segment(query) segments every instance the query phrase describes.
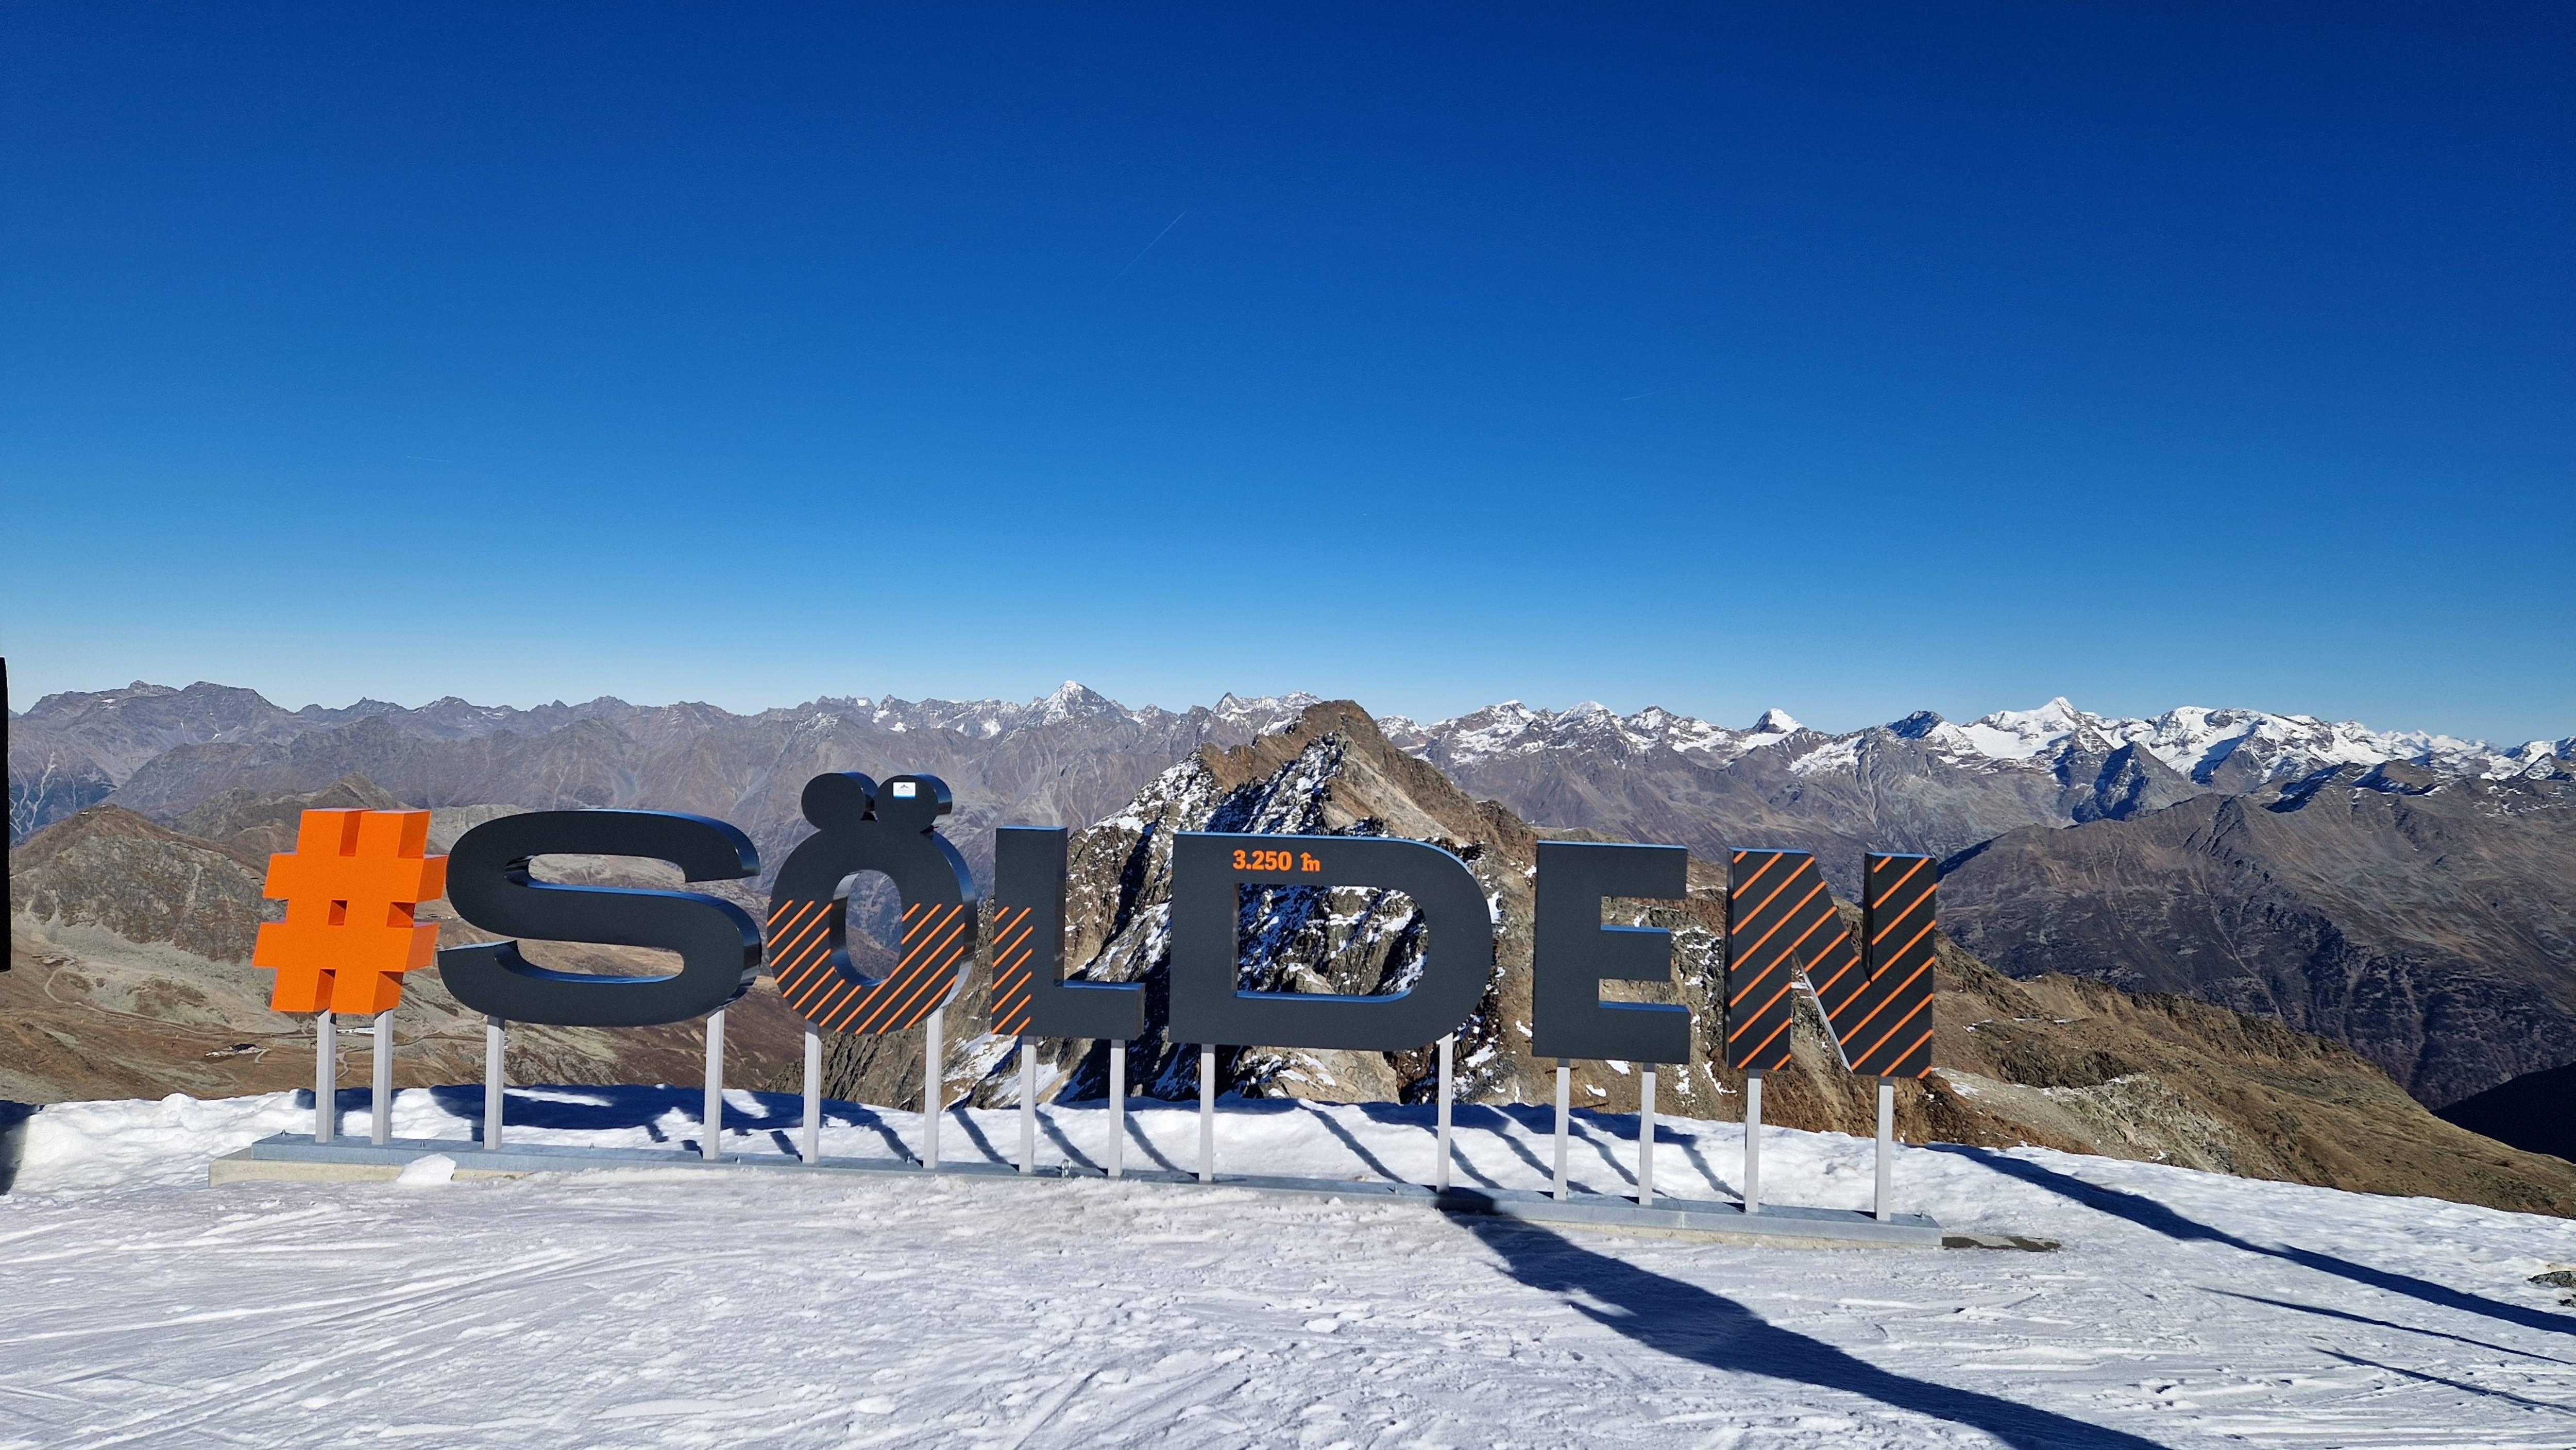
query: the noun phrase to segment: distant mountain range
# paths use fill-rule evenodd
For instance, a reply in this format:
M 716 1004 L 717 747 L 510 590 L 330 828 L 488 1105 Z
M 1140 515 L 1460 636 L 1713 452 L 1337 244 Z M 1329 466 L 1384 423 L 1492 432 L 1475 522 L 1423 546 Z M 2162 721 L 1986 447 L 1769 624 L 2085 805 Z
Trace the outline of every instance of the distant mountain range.
M 1898 1122 L 1905 1137 L 1997 1146 L 2026 1143 L 2380 1192 L 2430 1194 L 2530 1211 L 2576 1214 L 2576 1164 L 2521 1152 L 2436 1118 L 2350 1048 L 2220 1008 L 2053 974 L 2014 983 L 1944 938 L 1935 1076 L 1898 1090 Z M 12 854 L 11 968 L 0 976 L 0 1096 L 36 1099 L 275 1090 L 310 1078 L 311 1040 L 302 1023 L 266 1012 L 266 974 L 248 966 L 267 854 L 290 845 L 301 809 L 399 803 L 354 775 L 307 793 L 219 792 L 166 826 L 109 803 L 52 824 Z M 1196 1094 L 1199 1054 L 1167 1035 L 1170 851 L 1176 832 L 1207 829 L 1407 835 L 1455 851 L 1500 906 L 1495 975 L 1458 1039 L 1459 1095 L 1469 1104 L 1545 1102 L 1553 1066 L 1530 1053 L 1532 867 L 1541 831 L 1392 744 L 1355 704 L 1314 703 L 1239 745 L 1197 747 L 1073 837 L 1068 921 L 1069 953 L 1089 978 L 1143 983 L 1148 1027 L 1127 1058 L 1132 1090 L 1173 1100 Z M 1251 979 L 1272 990 L 1382 991 L 1417 970 L 1424 937 L 1409 902 L 1389 891 L 1277 888 L 1253 903 Z M 1688 898 L 1628 914 L 1673 932 L 1675 985 L 1622 994 L 1671 997 L 1694 1013 L 1690 1061 L 1662 1078 L 1666 1110 L 1721 1120 L 1739 1115 L 1744 1081 L 1716 1060 L 1723 869 L 1694 862 Z M 1425 1100 L 1434 1054 L 1307 1051 L 1254 1046 L 1219 1053 L 1220 1087 L 1255 1097 L 1369 1102 Z M 520 1026 L 511 1034 L 509 1071 L 519 1083 L 694 1081 L 700 1037 L 694 1024 L 619 1032 Z M 1866 1133 L 1873 1113 L 1869 1086 L 1839 1069 L 1810 1007 L 1790 1067 L 1771 1075 L 1767 1113 L 1778 1124 Z M 401 1084 L 469 1081 L 480 1066 L 482 1028 L 431 973 L 419 973 L 396 1020 Z M 728 1012 L 728 1080 L 752 1089 L 793 1090 L 802 1032 L 766 981 Z M 944 1095 L 990 1106 L 1016 1100 L 1016 1041 L 989 1033 L 980 978 L 949 1013 Z M 826 1092 L 859 1102 L 917 1103 L 921 1034 L 829 1039 Z M 1041 1092 L 1094 1098 L 1106 1088 L 1107 1051 L 1096 1042 L 1038 1043 Z M 1605 1112 L 1636 1110 L 1635 1064 L 1585 1061 L 1574 1072 L 1575 1102 Z M 677 875 L 659 864 L 549 857 L 547 874 L 669 886 Z M 538 943 L 529 950 L 559 968 L 632 971 L 644 964 L 625 949 Z M 434 810 L 433 848 L 514 806 L 476 803 Z M 436 903 L 425 910 L 449 943 L 481 938 Z M 345 1085 L 364 1077 L 363 1055 L 351 1054 Z M 923 741 L 961 738 L 944 725 L 919 733 Z
M 1849 892 L 1865 849 L 1920 851 L 1944 858 L 1944 923 L 1964 943 L 2015 976 L 2068 973 L 2199 998 L 2344 1040 L 2437 1106 L 2576 1057 L 2576 778 L 2576 737 L 2508 746 L 2246 710 L 2176 709 L 2151 719 L 2104 718 L 2060 701 L 1956 724 L 1928 712 L 1841 735 L 1812 731 L 1775 709 L 1740 731 L 1654 708 L 1623 716 L 1595 704 L 1548 712 L 1509 702 L 1429 725 L 1389 716 L 1383 736 L 1463 788 L 1544 827 L 1684 844 L 1708 861 L 1750 844 L 1815 850 L 1838 890 Z M 930 771 L 950 781 L 960 805 L 950 829 L 981 869 L 994 824 L 1086 825 L 1114 816 L 1173 764 L 1285 731 L 1318 701 L 1307 695 L 1224 700 L 1185 711 L 1129 708 L 1074 683 L 1031 702 L 832 698 L 742 716 L 702 704 L 639 706 L 612 699 L 520 709 L 445 699 L 414 709 L 376 702 L 288 711 L 243 688 L 135 686 L 47 697 L 9 722 L 11 840 L 104 801 L 170 826 L 233 801 L 322 790 L 352 774 L 418 806 L 629 806 L 696 811 L 742 824 L 773 864 L 805 830 L 795 807 L 804 781 L 819 770 Z

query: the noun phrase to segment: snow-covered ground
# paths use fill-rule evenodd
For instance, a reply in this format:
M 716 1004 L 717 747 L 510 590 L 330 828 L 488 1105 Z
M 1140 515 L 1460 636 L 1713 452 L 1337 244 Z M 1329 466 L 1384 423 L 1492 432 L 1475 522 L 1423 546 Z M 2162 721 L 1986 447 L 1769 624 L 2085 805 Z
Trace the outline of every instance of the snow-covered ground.
M 0 1201 L 0 1448 L 159 1445 L 849 1446 L 854 1445 L 1735 1446 L 2576 1446 L 2576 1312 L 2527 1276 L 2576 1256 L 2576 1224 L 2423 1200 L 2378 1198 L 2036 1150 L 1901 1149 L 1900 1196 L 1953 1225 L 2061 1239 L 2060 1251 L 1800 1251 L 1482 1225 L 1410 1207 L 1081 1179 L 803 1177 L 662 1170 L 419 1184 L 203 1186 L 210 1157 L 311 1118 L 284 1096 L 53 1106 L 32 1119 L 17 1189 Z M 1222 1169 L 1426 1180 L 1432 1164 L 1427 1109 L 1227 1103 Z M 695 1092 L 621 1089 L 513 1092 L 514 1141 L 693 1143 Z M 1765 1139 L 1769 1200 L 1856 1208 L 1868 1198 L 1870 1144 L 1776 1129 Z M 1548 1153 L 1543 1110 L 1461 1110 L 1462 1181 L 1539 1187 Z M 1728 1197 L 1741 1150 L 1733 1125 L 1666 1121 L 1657 1183 L 1686 1196 Z M 478 1088 L 403 1093 L 396 1132 L 456 1138 L 466 1165 Z M 826 1153 L 889 1156 L 919 1131 L 911 1115 L 834 1105 Z M 1609 1191 L 1627 1186 L 1634 1120 L 1583 1117 L 1577 1179 Z M 1185 1106 L 1140 1104 L 1128 1163 L 1191 1162 L 1196 1118 Z M 733 1094 L 728 1149 L 779 1152 L 799 1110 L 793 1100 Z M 942 1139 L 950 1159 L 1009 1152 L 1017 1120 L 1007 1111 L 953 1115 Z M 1046 1113 L 1047 1155 L 1097 1157 L 1111 1124 L 1095 1106 Z

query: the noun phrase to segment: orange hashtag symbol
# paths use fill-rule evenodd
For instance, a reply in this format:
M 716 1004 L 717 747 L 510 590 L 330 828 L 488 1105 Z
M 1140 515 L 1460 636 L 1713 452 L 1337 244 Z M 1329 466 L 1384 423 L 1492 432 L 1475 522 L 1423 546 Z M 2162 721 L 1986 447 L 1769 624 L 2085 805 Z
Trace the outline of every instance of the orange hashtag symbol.
M 432 963 L 439 928 L 415 921 L 416 906 L 444 895 L 447 857 L 425 855 L 430 812 L 343 810 L 303 811 L 295 853 L 272 855 L 263 895 L 287 901 L 285 920 L 259 926 L 252 965 L 277 971 L 271 1008 L 283 1012 L 321 1012 L 365 1015 L 391 1010 L 401 998 L 400 973 Z

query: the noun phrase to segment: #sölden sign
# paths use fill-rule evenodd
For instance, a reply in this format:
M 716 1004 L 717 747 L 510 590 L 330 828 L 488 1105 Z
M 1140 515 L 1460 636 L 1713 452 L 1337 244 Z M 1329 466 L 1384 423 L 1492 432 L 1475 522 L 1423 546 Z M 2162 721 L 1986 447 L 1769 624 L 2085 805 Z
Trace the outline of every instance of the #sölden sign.
M 741 830 L 705 816 L 626 810 L 539 811 L 502 817 L 471 828 L 444 858 L 421 856 L 427 812 L 310 812 L 297 854 L 274 857 L 269 894 L 289 899 L 288 922 L 264 928 L 257 964 L 278 966 L 282 1010 L 388 1010 L 400 991 L 391 975 L 426 964 L 435 930 L 410 914 L 441 885 L 460 919 L 509 939 L 434 951 L 450 994 L 494 1021 L 485 1144 L 498 1147 L 498 1033 L 503 1022 L 610 1028 L 673 1024 L 722 1013 L 767 967 L 787 1004 L 809 1024 L 807 1158 L 812 1154 L 821 1034 L 880 1035 L 927 1025 L 962 992 L 988 926 L 968 866 L 937 828 L 953 797 L 936 776 L 816 775 L 801 796 L 812 834 L 780 865 L 764 921 L 708 893 L 550 884 L 532 878 L 536 857 L 566 854 L 662 859 L 694 883 L 755 877 L 762 866 Z M 1202 1049 L 1202 1179 L 1212 1177 L 1212 1057 L 1219 1046 L 1401 1052 L 1440 1044 L 1444 1191 L 1451 1035 L 1474 1015 L 1492 976 L 1496 925 L 1483 886 L 1457 856 L 1409 838 L 1180 832 L 1172 842 L 1168 1040 Z M 1860 928 L 1846 927 L 1809 852 L 1740 849 L 1731 853 L 1724 931 L 1722 1063 L 1748 1073 L 1745 1212 L 1756 1211 L 1760 1074 L 1789 1065 L 1794 991 L 1812 995 L 1847 1070 L 1880 1079 L 1879 1218 L 1886 1218 L 1892 1080 L 1928 1073 L 1933 1026 L 1936 866 L 1925 855 L 1866 855 Z M 1574 1059 L 1620 1059 L 1644 1066 L 1643 1116 L 1651 1122 L 1653 1066 L 1688 1061 L 1690 1014 L 1678 1006 L 1602 1001 L 1603 980 L 1670 981 L 1671 935 L 1662 929 L 1603 925 L 1604 899 L 1683 899 L 1688 854 L 1682 847 L 1541 841 L 1537 853 L 1530 1050 L 1558 1062 L 1559 1198 L 1565 1195 L 1566 1066 Z M 989 1011 L 997 1035 L 1105 1040 L 1114 1046 L 1113 1095 L 1124 1099 L 1123 1045 L 1145 1031 L 1144 986 L 1066 979 L 1067 830 L 1004 826 L 996 832 Z M 1255 992 L 1239 987 L 1241 885 L 1380 888 L 1409 897 L 1423 925 L 1421 957 L 1403 990 L 1366 995 Z M 554 971 L 527 961 L 519 937 L 674 951 L 682 966 L 670 975 L 629 978 Z M 847 941 L 850 890 L 868 872 L 888 878 L 901 906 L 895 966 L 874 977 L 852 960 Z M 369 960 L 323 969 L 321 948 L 372 912 L 386 915 Z M 391 1089 L 379 1031 L 377 1142 Z M 717 1017 L 710 1024 L 710 1104 L 719 1097 Z M 1034 1092 L 1023 1053 L 1024 1144 Z M 1641 1159 L 1640 1203 L 1651 1193 L 1651 1156 Z

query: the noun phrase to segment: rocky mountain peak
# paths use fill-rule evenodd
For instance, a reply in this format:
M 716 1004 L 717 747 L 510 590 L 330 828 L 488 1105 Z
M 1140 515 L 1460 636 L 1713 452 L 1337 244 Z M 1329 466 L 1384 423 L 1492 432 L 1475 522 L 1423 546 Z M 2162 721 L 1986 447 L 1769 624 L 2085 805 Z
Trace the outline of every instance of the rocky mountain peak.
M 1068 680 L 1043 699 L 1033 703 L 1032 713 L 1037 722 L 1050 724 L 1105 715 L 1123 715 L 1127 712 L 1114 701 L 1078 682 Z

